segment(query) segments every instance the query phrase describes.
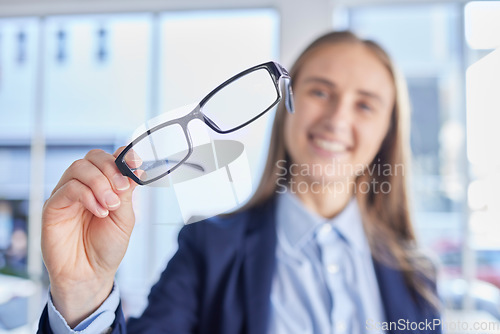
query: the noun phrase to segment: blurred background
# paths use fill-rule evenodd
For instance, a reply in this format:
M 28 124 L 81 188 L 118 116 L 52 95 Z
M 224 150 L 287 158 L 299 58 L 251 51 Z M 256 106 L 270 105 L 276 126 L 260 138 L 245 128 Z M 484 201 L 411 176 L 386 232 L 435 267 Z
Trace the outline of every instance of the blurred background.
M 40 253 L 40 220 L 42 206 L 65 169 L 91 149 L 100 148 L 110 152 L 127 143 L 134 129 L 146 120 L 175 107 L 195 102 L 228 77 L 252 65 L 271 60 L 290 66 L 300 51 L 316 36 L 331 29 L 350 29 L 361 36 L 379 41 L 390 53 L 407 79 L 413 109 L 411 142 L 412 146 L 411 191 L 415 222 L 420 242 L 441 263 L 439 293 L 447 309 L 446 320 L 465 319 L 483 324 L 482 333 L 500 333 L 500 195 L 496 190 L 500 184 L 500 159 L 498 154 L 500 110 L 500 55 L 500 2 L 365 0 L 163 0 L 92 0 L 0 0 L 0 333 L 32 333 L 47 297 L 48 281 Z M 147 294 L 176 248 L 176 235 L 182 224 L 174 196 L 168 189 L 140 187 L 135 194 L 137 222 L 128 251 L 117 275 L 126 315 L 139 315 L 145 306 Z M 266 152 L 271 120 L 274 114 L 270 113 L 250 126 L 241 134 L 254 175 L 252 181 L 256 185 Z

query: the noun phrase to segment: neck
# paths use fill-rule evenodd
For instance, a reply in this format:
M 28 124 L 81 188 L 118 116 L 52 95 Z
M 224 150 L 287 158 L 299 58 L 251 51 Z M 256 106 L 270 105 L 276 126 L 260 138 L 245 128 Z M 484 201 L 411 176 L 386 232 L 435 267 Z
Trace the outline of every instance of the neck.
M 352 179 L 336 180 L 328 186 L 324 185 L 320 182 L 318 183 L 298 177 L 293 177 L 290 183 L 290 187 L 296 195 L 306 207 L 321 216 L 327 218 L 332 218 L 342 211 L 347 205 L 352 197 L 354 192 L 354 182 Z M 305 184 L 309 185 L 307 187 L 303 186 Z

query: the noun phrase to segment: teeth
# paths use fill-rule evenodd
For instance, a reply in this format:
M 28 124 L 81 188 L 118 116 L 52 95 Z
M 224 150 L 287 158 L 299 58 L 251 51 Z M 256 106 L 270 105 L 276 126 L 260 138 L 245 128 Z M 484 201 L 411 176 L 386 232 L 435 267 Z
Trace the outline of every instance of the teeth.
M 323 149 L 336 153 L 345 152 L 347 149 L 346 145 L 342 144 L 343 143 L 329 141 L 323 140 L 316 138 L 315 137 L 314 141 L 316 145 Z

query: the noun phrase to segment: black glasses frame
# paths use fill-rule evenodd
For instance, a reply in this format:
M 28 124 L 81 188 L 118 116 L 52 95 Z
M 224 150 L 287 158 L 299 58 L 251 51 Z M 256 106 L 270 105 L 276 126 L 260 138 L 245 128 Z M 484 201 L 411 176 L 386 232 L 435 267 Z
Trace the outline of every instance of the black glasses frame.
M 282 98 L 282 90 L 285 90 L 285 105 L 288 112 L 294 113 L 293 96 L 291 85 L 291 78 L 286 69 L 276 62 L 271 61 L 254 66 L 235 75 L 221 84 L 204 97 L 198 105 L 189 113 L 179 118 L 162 123 L 148 130 L 132 141 L 120 154 L 115 160 L 115 164 L 123 175 L 130 178 L 139 185 L 146 185 L 158 180 L 171 173 L 186 161 L 191 155 L 193 151 L 193 143 L 188 129 L 188 125 L 192 120 L 197 119 L 201 120 L 210 128 L 217 133 L 224 134 L 230 133 L 240 129 L 246 126 L 259 118 L 279 103 Z M 203 106 L 218 92 L 233 82 L 250 73 L 264 68 L 270 74 L 277 92 L 277 99 L 265 110 L 246 122 L 236 127 L 226 130 L 221 129 L 216 123 L 203 113 Z M 125 156 L 137 143 L 153 133 L 165 127 L 174 124 L 179 124 L 183 130 L 188 146 L 188 154 L 174 166 L 162 174 L 150 180 L 142 181 L 134 172 L 125 162 Z

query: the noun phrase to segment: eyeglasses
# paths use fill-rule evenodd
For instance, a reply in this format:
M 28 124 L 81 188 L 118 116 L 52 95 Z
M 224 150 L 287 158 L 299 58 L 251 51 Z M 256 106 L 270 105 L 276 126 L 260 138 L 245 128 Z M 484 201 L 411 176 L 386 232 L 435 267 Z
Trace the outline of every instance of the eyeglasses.
M 123 175 L 130 178 L 140 185 L 146 185 L 158 180 L 174 171 L 181 165 L 203 170 L 201 166 L 192 163 L 186 162 L 193 152 L 193 144 L 188 125 L 193 119 L 199 119 L 215 132 L 222 134 L 231 133 L 244 127 L 256 120 L 279 103 L 282 98 L 282 91 L 285 90 L 285 105 L 290 114 L 294 112 L 293 98 L 290 74 L 279 64 L 273 61 L 254 66 L 232 77 L 220 85 L 203 98 L 199 104 L 190 112 L 182 117 L 159 124 L 148 130 L 132 141 L 120 154 L 115 161 L 116 165 Z

